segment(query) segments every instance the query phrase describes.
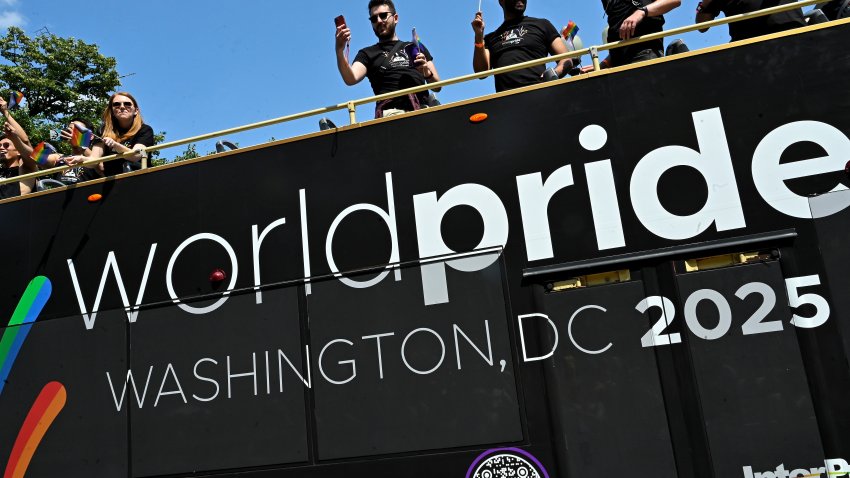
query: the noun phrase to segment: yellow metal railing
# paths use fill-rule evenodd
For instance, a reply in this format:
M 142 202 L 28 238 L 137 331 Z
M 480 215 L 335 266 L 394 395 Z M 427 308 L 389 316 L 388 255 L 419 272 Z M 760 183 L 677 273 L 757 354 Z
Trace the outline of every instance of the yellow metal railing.
M 323 114 L 341 110 L 348 110 L 351 125 L 356 123 L 356 107 L 361 105 L 465 82 L 567 59 L 590 55 L 593 60 L 594 70 L 598 71 L 600 67 L 598 52 L 611 50 L 616 48 L 709 28 L 796 9 L 821 3 L 825 0 L 803 0 L 748 13 L 731 16 L 642 36 L 622 41 L 593 46 L 557 55 L 457 77 L 406 89 L 359 99 L 293 114 L 174 141 L 167 142 L 145 148 L 147 152 L 157 151 L 207 140 Z M 6 179 L 0 179 L 0 185 L 56 174 L 80 166 L 76 165 L 51 168 Z M 135 154 L 134 151 L 85 161 L 82 166 L 92 166 L 101 163 L 121 159 Z

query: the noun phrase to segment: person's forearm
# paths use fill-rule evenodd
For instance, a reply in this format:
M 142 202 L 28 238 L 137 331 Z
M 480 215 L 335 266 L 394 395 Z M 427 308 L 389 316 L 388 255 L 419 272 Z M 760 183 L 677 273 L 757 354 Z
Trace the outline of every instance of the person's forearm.
M 342 50 L 337 50 L 337 63 L 338 69 L 343 80 L 346 85 L 351 86 L 357 83 L 356 77 Z
M 21 141 L 25 144 L 31 146 L 31 143 L 25 131 L 21 128 L 19 124 L 14 118 L 11 114 L 7 108 L 3 113 L 6 121 L 10 123 L 20 137 Z
M 428 71 L 430 72 L 430 76 L 425 77 L 426 83 L 432 83 L 439 82 L 440 78 L 438 73 L 433 63 L 429 62 L 428 67 Z M 440 92 L 442 88 L 439 87 L 431 89 L 435 92 Z
M 567 73 L 568 73 L 570 68 L 572 67 L 572 63 L 570 59 L 563 59 L 557 63 L 555 68 L 561 72 L 560 75 L 562 77 Z
M 473 69 L 476 73 L 488 70 L 490 69 L 489 60 L 486 53 L 486 48 L 476 46 L 474 47 L 473 62 Z
M 650 16 L 659 16 L 663 15 L 680 6 L 681 4 L 681 0 L 656 0 L 647 6 L 647 11 Z

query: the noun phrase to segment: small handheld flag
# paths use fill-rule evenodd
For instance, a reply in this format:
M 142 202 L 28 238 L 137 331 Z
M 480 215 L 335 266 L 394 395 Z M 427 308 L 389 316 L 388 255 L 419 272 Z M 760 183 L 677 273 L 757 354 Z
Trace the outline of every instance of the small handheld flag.
M 566 41 L 571 50 L 575 50 L 574 40 L 576 36 L 579 31 L 579 27 L 572 21 L 568 21 L 570 22 L 562 30 L 562 36 Z
M 579 31 L 578 27 L 573 21 L 569 21 L 569 23 L 563 28 L 562 32 L 562 36 L 566 39 L 572 40 Z
M 421 41 L 420 37 L 419 37 L 415 27 L 414 27 L 412 31 L 413 44 L 414 43 L 419 48 L 421 48 Z
M 412 42 L 416 47 L 418 50 L 418 52 L 423 52 L 425 47 L 423 42 L 422 42 L 420 37 L 417 32 L 415 26 L 412 31 Z
M 8 107 L 11 108 L 19 107 L 24 99 L 24 94 L 19 91 L 11 91 L 10 98 L 8 103 Z
M 90 148 L 94 135 L 92 131 L 88 129 L 83 127 L 76 123 L 74 123 L 75 128 L 73 129 L 71 138 L 70 142 L 72 146 L 82 148 Z
M 56 149 L 50 144 L 45 142 L 41 142 L 34 148 L 31 157 L 36 163 L 43 166 L 48 164 L 48 158 L 51 154 L 56 153 Z

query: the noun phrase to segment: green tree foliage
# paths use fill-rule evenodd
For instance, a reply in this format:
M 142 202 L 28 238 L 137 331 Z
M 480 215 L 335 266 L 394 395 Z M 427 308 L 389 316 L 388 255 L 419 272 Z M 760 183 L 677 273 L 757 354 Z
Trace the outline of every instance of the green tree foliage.
M 0 39 L 0 93 L 7 99 L 11 90 L 22 91 L 26 98 L 24 107 L 12 113 L 27 131 L 34 144 L 41 141 L 49 141 L 63 151 L 69 147 L 57 139 L 57 134 L 71 118 L 78 117 L 84 118 L 97 125 L 110 94 L 121 86 L 114 58 L 102 55 L 97 46 L 72 38 L 62 38 L 46 32 L 30 38 L 20 28 L 12 27 Z
M 193 143 L 188 145 L 185 151 L 181 154 L 176 156 L 173 160 L 173 162 L 177 162 L 192 159 L 197 158 L 201 156 L 196 149 L 196 145 Z

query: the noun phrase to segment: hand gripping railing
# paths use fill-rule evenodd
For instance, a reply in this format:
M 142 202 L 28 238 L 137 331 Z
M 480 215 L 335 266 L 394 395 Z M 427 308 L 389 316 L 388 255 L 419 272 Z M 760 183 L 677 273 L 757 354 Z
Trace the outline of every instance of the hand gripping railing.
M 708 28 L 788 11 L 821 3 L 825 0 L 803 0 L 756 11 L 722 18 L 637 37 L 627 40 L 590 47 L 548 57 L 453 78 L 406 89 L 359 99 L 271 119 L 179 140 L 168 142 L 145 148 L 147 152 L 156 151 L 256 129 L 341 110 L 348 110 L 351 125 L 356 123 L 356 106 L 474 80 L 567 59 L 575 58 L 585 55 L 591 55 L 595 72 L 600 69 L 598 52 L 695 31 Z M 0 180 L 0 185 L 56 174 L 80 166 L 76 165 L 51 168 Z M 85 161 L 80 165 L 89 166 L 120 159 L 136 154 L 136 150 L 129 152 Z

